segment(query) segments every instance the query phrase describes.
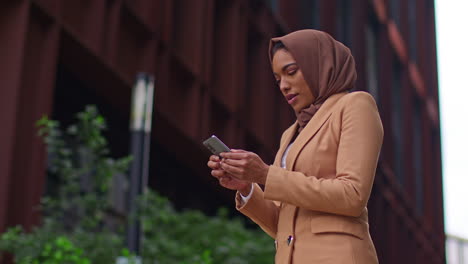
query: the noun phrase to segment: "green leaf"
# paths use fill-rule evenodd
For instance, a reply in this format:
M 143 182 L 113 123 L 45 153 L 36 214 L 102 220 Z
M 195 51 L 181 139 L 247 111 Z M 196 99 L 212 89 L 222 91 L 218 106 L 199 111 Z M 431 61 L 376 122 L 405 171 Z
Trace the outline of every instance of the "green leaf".
M 132 157 L 128 156 L 115 159 L 110 153 L 107 140 L 102 133 L 106 128 L 106 121 L 95 106 L 89 105 L 81 112 L 76 114 L 76 122 L 64 130 L 57 121 L 44 116 L 36 123 L 39 133 L 47 147 L 50 176 L 58 180 L 55 193 L 42 198 L 40 208 L 43 218 L 42 225 L 26 233 L 21 227 L 13 227 L 0 234 L 0 250 L 12 253 L 15 258 L 15 263 L 24 264 L 36 263 L 45 264 L 77 264 L 102 264 L 114 263 L 117 256 L 135 257 L 124 246 L 126 220 L 138 219 L 142 225 L 144 235 L 141 252 L 143 263 L 185 263 L 210 264 L 214 263 L 233 264 L 251 263 L 264 264 L 273 262 L 274 252 L 273 241 L 259 229 L 247 229 L 242 219 L 229 217 L 229 210 L 221 207 L 215 216 L 208 216 L 197 210 L 177 211 L 167 198 L 149 190 L 137 199 L 137 211 L 127 219 L 123 218 L 114 219 L 116 228 L 109 227 L 109 214 L 112 210 L 109 201 L 109 193 L 113 175 L 127 173 Z M 83 177 L 87 178 L 87 183 L 83 185 Z

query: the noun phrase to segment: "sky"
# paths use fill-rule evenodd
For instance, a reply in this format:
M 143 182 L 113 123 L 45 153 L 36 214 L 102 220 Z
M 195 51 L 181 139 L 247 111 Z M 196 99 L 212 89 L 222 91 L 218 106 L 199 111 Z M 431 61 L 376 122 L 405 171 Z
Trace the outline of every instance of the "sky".
M 468 0 L 435 0 L 437 46 L 439 85 L 439 93 L 441 121 L 442 150 L 444 197 L 445 225 L 446 233 L 462 237 L 468 239 L 468 119 L 468 64 Z

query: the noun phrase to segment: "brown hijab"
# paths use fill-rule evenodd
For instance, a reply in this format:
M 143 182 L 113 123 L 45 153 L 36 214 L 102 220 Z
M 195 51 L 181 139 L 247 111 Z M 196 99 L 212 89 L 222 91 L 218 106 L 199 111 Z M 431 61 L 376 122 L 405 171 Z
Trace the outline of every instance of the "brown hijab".
M 269 55 L 271 63 L 272 59 L 272 48 L 275 43 L 280 41 L 293 56 L 302 72 L 306 82 L 311 90 L 315 100 L 310 106 L 302 110 L 296 114 L 299 126 L 298 133 L 304 128 L 320 107 L 329 97 L 335 94 L 351 90 L 354 86 L 357 76 L 354 59 L 349 49 L 341 43 L 332 38 L 330 35 L 324 32 L 310 29 L 306 29 L 293 32 L 282 37 L 272 38 L 270 42 Z

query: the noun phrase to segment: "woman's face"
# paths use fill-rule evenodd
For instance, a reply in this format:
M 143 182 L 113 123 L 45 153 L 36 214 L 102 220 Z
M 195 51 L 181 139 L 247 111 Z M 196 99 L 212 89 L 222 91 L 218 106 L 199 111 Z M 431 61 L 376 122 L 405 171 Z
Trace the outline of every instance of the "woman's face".
M 281 91 L 286 100 L 291 106 L 297 114 L 303 109 L 309 107 L 315 99 L 304 78 L 302 73 L 292 55 L 286 49 L 280 49 L 273 55 L 272 66 L 273 73 Z

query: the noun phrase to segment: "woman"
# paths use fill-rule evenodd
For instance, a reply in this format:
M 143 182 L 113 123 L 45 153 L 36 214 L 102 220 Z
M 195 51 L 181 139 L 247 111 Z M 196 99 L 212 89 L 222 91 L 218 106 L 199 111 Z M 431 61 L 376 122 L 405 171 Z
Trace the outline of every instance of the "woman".
M 236 190 L 236 208 L 255 222 L 268 234 L 275 239 L 276 251 L 275 263 L 334 263 L 378 263 L 374 246 L 369 233 L 367 205 L 371 190 L 383 137 L 383 130 L 377 107 L 372 96 L 364 92 L 349 92 L 354 86 L 356 79 L 355 63 L 349 49 L 326 33 L 314 30 L 301 30 L 271 40 L 269 53 L 273 72 L 281 92 L 296 113 L 297 121 L 283 133 L 279 149 L 273 165 L 267 166 L 256 153 L 239 150 L 221 154 L 222 160 L 215 156 L 211 156 L 208 165 L 222 186 Z M 265 185 L 264 191 L 259 184 Z

